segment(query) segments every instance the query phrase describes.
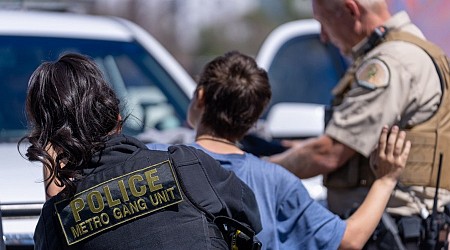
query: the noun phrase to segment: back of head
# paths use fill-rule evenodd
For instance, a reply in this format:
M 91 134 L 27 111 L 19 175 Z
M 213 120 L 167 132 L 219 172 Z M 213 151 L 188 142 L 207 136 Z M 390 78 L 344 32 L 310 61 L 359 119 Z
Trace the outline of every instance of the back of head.
M 25 137 L 31 144 L 26 155 L 31 161 L 41 161 L 50 173 L 49 177 L 51 181 L 55 178 L 72 193 L 74 186 L 72 181 L 80 169 L 91 160 L 92 155 L 102 147 L 105 137 L 119 125 L 119 101 L 114 92 L 103 78 L 101 72 L 93 61 L 81 55 L 75 54 L 67 54 L 52 62 L 44 62 L 35 70 L 30 79 L 26 101 L 26 112 L 30 130 L 29 135 Z
M 360 5 L 365 7 L 366 8 L 370 8 L 381 3 L 386 3 L 386 0 L 354 0 L 354 1 L 359 3 Z M 324 6 L 332 8 L 345 3 L 345 0 L 312 0 L 321 3 L 322 6 Z
M 233 141 L 242 138 L 245 134 L 258 119 L 267 105 L 271 97 L 271 91 L 267 74 L 264 70 L 258 67 L 254 59 L 238 52 L 233 51 L 218 57 L 206 65 L 201 75 L 197 89 L 202 88 L 204 91 L 204 104 L 205 108 L 201 121 L 202 125 L 209 130 L 212 135 L 228 139 Z
M 382 15 L 386 11 L 388 11 L 386 0 L 353 0 L 356 2 L 362 7 L 366 10 Z M 340 10 L 345 7 L 345 0 L 312 0 L 318 3 L 320 3 L 321 6 L 334 11 Z
M 388 7 L 386 0 L 356 0 L 366 11 L 371 12 L 383 19 L 386 20 L 390 15 Z

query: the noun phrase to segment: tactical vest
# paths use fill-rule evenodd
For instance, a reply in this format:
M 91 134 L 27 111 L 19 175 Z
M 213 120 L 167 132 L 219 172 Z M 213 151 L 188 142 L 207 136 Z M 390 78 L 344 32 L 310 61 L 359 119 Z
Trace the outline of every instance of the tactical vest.
M 103 173 L 88 176 L 77 185 L 77 194 L 72 198 L 55 202 L 57 221 L 56 226 L 61 229 L 63 241 L 59 247 L 66 249 L 122 249 L 126 248 L 137 249 L 225 249 L 229 248 L 217 224 L 212 221 L 203 211 L 198 208 L 198 200 L 205 201 L 205 194 L 208 202 L 206 210 L 221 211 L 225 208 L 223 202 L 218 196 L 196 154 L 189 148 L 185 146 L 170 147 L 168 152 L 139 150 L 127 160 L 126 166 L 120 165 L 112 167 Z
M 406 185 L 412 185 L 436 187 L 438 179 L 437 179 L 440 156 L 442 152 L 442 165 L 441 176 L 447 177 L 450 176 L 450 102 L 448 94 L 448 90 L 450 82 L 450 63 L 448 58 L 440 48 L 430 42 L 406 32 L 391 30 L 386 33 L 381 42 L 394 41 L 403 41 L 411 43 L 421 48 L 429 55 L 433 62 L 440 78 L 442 93 L 441 102 L 438 109 L 434 115 L 426 121 L 411 128 L 403 128 L 407 133 L 407 139 L 411 141 L 412 145 L 406 167 L 399 181 Z M 347 164 L 324 178 L 324 184 L 328 187 L 343 187 L 370 186 L 373 182 L 375 178 L 369 167 L 369 160 L 360 154 L 349 160 Z M 351 84 L 356 80 L 355 72 L 362 63 L 363 55 L 357 58 L 345 75 L 333 90 L 335 97 L 333 106 L 339 105 L 347 93 L 351 88 Z M 441 178 L 439 187 L 450 190 L 450 178 Z

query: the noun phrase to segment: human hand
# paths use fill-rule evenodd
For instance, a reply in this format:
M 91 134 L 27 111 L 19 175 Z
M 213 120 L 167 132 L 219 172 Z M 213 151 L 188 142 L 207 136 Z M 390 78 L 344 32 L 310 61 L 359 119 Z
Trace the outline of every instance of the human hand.
M 405 142 L 406 134 L 404 131 L 399 131 L 398 126 L 393 126 L 388 134 L 388 126 L 383 126 L 379 139 L 378 147 L 372 154 L 370 160 L 372 169 L 377 177 L 378 178 L 386 178 L 393 181 L 397 182 L 406 165 L 407 159 L 410 151 L 411 145 L 410 141 Z

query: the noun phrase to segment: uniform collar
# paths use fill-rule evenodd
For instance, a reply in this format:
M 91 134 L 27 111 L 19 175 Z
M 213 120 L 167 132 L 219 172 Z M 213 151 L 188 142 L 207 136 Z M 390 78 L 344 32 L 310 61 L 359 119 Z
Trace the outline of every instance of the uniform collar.
M 400 11 L 402 12 L 399 12 L 394 15 L 384 23 L 384 26 L 388 28 L 389 29 L 398 29 L 407 24 L 411 23 L 411 21 L 409 15 L 404 11 Z
M 90 163 L 84 170 L 84 173 L 92 173 L 92 171 L 96 172 L 101 170 L 112 165 L 120 164 L 124 162 L 135 153 L 138 149 L 147 149 L 145 144 L 133 137 L 121 134 L 120 134 L 110 136 L 105 143 L 105 148 L 102 150 L 94 154 Z
M 398 29 L 405 25 L 406 25 L 412 22 L 411 21 L 409 15 L 404 11 L 400 11 L 387 20 L 383 25 L 385 27 L 389 29 Z M 366 37 L 357 44 L 352 48 L 352 56 L 354 60 L 363 54 L 364 54 L 364 51 L 362 51 L 365 47 L 365 46 L 368 42 L 368 38 Z

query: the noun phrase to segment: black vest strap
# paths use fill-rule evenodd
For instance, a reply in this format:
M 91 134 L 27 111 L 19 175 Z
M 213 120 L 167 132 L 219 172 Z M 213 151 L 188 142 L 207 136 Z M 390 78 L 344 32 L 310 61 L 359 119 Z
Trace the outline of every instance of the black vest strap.
M 261 249 L 261 242 L 258 241 L 256 237 L 256 233 L 248 226 L 232 218 L 231 215 L 225 216 L 216 216 L 198 203 L 194 197 L 195 193 L 189 192 L 187 188 L 184 186 L 186 181 L 195 180 L 196 190 L 202 190 L 202 195 L 206 195 L 209 197 L 217 197 L 214 202 L 218 206 L 222 205 L 218 195 L 213 188 L 205 170 L 200 164 L 198 158 L 193 148 L 183 145 L 169 147 L 169 154 L 176 171 L 179 176 L 180 183 L 187 199 L 201 211 L 205 213 L 209 219 L 217 225 L 230 248 L 231 249 L 243 249 L 256 250 Z

